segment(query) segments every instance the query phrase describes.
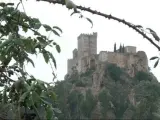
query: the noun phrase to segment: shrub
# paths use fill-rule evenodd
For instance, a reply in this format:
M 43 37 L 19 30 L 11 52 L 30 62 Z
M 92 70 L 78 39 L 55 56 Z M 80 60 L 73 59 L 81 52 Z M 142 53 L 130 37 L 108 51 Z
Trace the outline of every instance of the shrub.
M 85 84 L 82 80 L 77 80 L 79 81 L 76 81 L 75 85 L 78 87 L 85 87 L 86 86 L 86 82 Z
M 149 73 L 141 71 L 140 71 L 136 73 L 135 78 L 136 79 L 139 81 L 146 80 L 147 80 L 151 81 L 152 79 L 152 78 L 149 74 Z
M 102 90 L 99 94 L 98 98 L 101 104 L 102 110 L 101 108 L 101 112 L 104 118 L 105 116 L 106 118 L 106 113 L 109 108 L 110 110 L 111 104 L 111 96 L 109 92 L 109 90 L 108 92 L 105 88 L 104 90 Z
M 84 100 L 83 101 L 81 105 L 81 109 L 84 116 L 88 118 L 92 117 L 91 116 L 91 114 L 94 109 L 96 105 L 96 101 L 97 102 L 91 91 L 92 90 L 88 90 L 86 93 L 86 99 Z
M 107 74 L 108 73 L 113 80 L 117 81 L 121 79 L 120 76 L 121 76 L 123 72 L 122 69 L 115 64 L 110 64 L 106 66 L 105 73 L 105 77 Z

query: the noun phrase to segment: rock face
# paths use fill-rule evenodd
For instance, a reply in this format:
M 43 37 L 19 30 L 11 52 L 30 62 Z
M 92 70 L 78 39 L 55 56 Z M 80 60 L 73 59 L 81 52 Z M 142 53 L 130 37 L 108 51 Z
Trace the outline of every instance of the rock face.
M 91 63 L 91 67 L 86 68 L 86 73 L 80 73 L 74 68 L 72 74 L 68 76 L 66 81 L 70 82 L 71 86 L 70 93 L 74 92 L 74 96 L 72 93 L 72 98 L 70 98 L 67 106 L 71 107 L 65 111 L 71 110 L 71 114 L 76 114 L 75 116 L 71 115 L 71 118 L 77 116 L 81 116 L 81 118 L 98 119 L 132 119 L 136 113 L 137 106 L 140 106 L 143 102 L 141 96 L 139 98 L 139 95 L 143 95 L 144 92 L 147 91 L 145 94 L 149 93 L 146 89 L 151 87 L 148 87 L 141 89 L 143 86 L 141 85 L 146 85 L 150 86 L 151 82 L 155 83 L 153 87 L 156 85 L 156 79 L 153 75 L 148 72 L 148 68 L 146 65 L 148 64 L 147 57 L 143 51 L 140 51 L 135 54 L 129 54 L 111 53 L 107 54 L 109 55 L 108 61 L 104 61 L 98 62 L 95 60 L 95 65 Z M 137 78 L 141 72 L 140 77 L 144 76 L 142 79 Z M 136 91 L 142 91 L 140 94 Z M 114 62 L 116 64 L 110 64 Z M 143 113 L 143 109 L 142 111 L 141 115 Z M 92 55 L 92 59 L 94 58 Z M 145 77 L 145 75 L 149 77 Z M 77 85 L 77 81 L 79 81 L 78 83 Z M 82 96 L 84 97 L 77 97 Z

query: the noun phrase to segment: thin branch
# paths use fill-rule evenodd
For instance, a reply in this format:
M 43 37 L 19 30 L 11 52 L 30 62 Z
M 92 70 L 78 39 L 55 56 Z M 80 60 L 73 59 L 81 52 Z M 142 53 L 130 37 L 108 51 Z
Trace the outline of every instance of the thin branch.
M 20 0 L 20 4 L 21 2 L 25 15 L 26 13 L 25 8 L 23 4 L 22 0 Z
M 149 37 L 143 32 L 138 29 L 135 25 L 130 23 L 131 22 L 128 22 L 123 19 L 118 18 L 114 16 L 102 13 L 95 10 L 92 10 L 92 9 L 80 6 L 77 6 L 77 9 L 92 13 L 93 14 L 97 15 L 102 16 L 110 20 L 111 19 L 119 22 L 126 25 L 131 28 L 137 32 L 145 38 L 152 44 L 160 51 L 160 46 L 159 46 Z M 51 3 L 56 4 L 58 4 L 65 5 L 65 1 L 63 0 L 64 1 L 49 0 L 36 0 L 38 1 L 42 1 Z

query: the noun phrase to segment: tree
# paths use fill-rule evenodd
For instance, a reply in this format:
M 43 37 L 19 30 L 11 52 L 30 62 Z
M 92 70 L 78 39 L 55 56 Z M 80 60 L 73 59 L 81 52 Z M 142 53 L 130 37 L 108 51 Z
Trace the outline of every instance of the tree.
M 37 79 L 32 75 L 28 74 L 25 68 L 25 62 L 30 62 L 34 67 L 34 63 L 28 55 L 37 55 L 42 54 L 46 63 L 50 63 L 51 60 L 54 65 L 56 69 L 56 62 L 54 57 L 52 53 L 46 49 L 47 47 L 51 47 L 55 46 L 56 50 L 60 53 L 61 50 L 59 45 L 53 40 L 49 39 L 38 31 L 42 27 L 48 32 L 53 32 L 55 35 L 60 36 L 59 32 L 63 32 L 59 27 L 55 26 L 52 27 L 46 24 L 42 24 L 39 19 L 30 17 L 24 12 L 18 11 L 18 7 L 21 2 L 15 8 L 13 3 L 4 3 L 0 2 L 0 57 L 0 63 L 1 61 L 0 70 L 0 86 L 2 87 L 2 91 L 0 93 L 0 98 L 1 104 L 0 111 L 0 118 L 6 119 L 7 116 L 10 119 L 15 119 L 19 120 L 23 119 L 46 119 L 50 120 L 52 119 L 56 119 L 55 113 L 60 113 L 60 110 L 56 106 L 56 95 L 53 90 L 53 86 L 51 83 L 47 83 Z M 20 30 L 26 33 L 29 31 L 33 32 L 35 34 L 32 36 L 23 37 L 20 33 Z M 12 78 L 13 75 L 18 77 L 15 79 Z M 33 118 L 29 117 L 34 116 Z
M 116 42 L 114 45 L 114 52 L 116 52 Z
M 123 43 L 122 49 L 122 53 L 126 52 L 125 51 L 124 45 Z
M 120 43 L 119 52 L 122 53 L 122 47 Z

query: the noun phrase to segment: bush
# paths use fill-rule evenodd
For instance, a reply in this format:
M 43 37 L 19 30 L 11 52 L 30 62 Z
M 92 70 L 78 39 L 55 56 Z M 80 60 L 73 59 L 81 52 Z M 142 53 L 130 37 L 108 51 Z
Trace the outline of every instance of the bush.
M 105 77 L 107 74 L 108 73 L 113 80 L 117 81 L 121 79 L 120 76 L 121 76 L 123 72 L 122 69 L 115 64 L 110 64 L 106 66 L 105 73 Z
M 101 114 L 102 112 L 103 117 L 107 117 L 105 116 L 108 109 L 110 109 L 111 105 L 110 107 L 111 103 L 110 104 L 111 100 L 111 96 L 109 92 L 109 90 L 108 92 L 105 88 L 104 90 L 102 90 L 99 94 L 98 98 L 101 104 L 102 109 L 101 110 Z
M 81 108 L 82 112 L 85 117 L 90 118 L 91 116 L 91 114 L 95 107 L 97 102 L 91 91 L 92 90 L 88 90 L 87 92 L 86 90 L 86 99 L 84 100 L 83 101 L 81 105 Z
M 91 75 L 94 71 L 93 69 L 88 69 L 86 72 L 81 74 L 80 76 L 82 77 L 86 77 Z
M 152 79 L 152 78 L 149 74 L 149 73 L 141 71 L 140 71 L 136 73 L 135 78 L 136 79 L 139 81 L 146 80 L 147 80 L 151 81 Z
M 75 85 L 78 87 L 85 87 L 86 86 L 86 82 L 85 84 L 82 80 L 77 80 L 79 81 L 76 81 Z

